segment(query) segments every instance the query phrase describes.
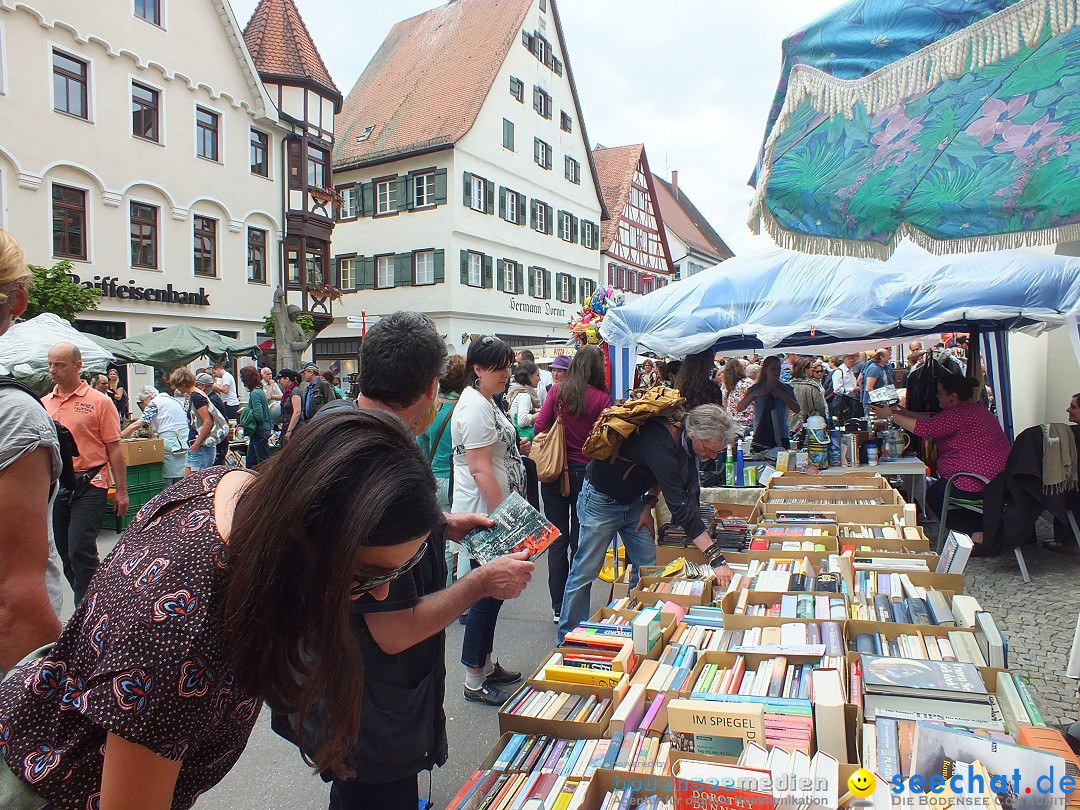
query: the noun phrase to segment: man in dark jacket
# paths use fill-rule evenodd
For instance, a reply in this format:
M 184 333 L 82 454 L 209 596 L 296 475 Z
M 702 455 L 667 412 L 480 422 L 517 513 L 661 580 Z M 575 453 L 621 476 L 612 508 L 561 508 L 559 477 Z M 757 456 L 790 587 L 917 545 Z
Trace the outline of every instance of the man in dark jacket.
M 444 628 L 483 596 L 509 600 L 521 594 L 536 567 L 520 555 L 507 556 L 484 565 L 446 588 L 445 537 L 457 540 L 477 525 L 492 525 L 484 515 L 446 515 L 447 523 L 429 536 L 425 556 L 410 571 L 390 583 L 388 596 L 381 602 L 364 596 L 351 604 L 351 622 L 363 652 L 365 665 L 361 734 L 348 759 L 355 775 L 349 780 L 332 775 L 330 810 L 415 810 L 418 805 L 417 774 L 444 764 L 448 756 L 443 701 L 445 682 Z M 437 411 L 438 382 L 446 363 L 446 347 L 430 319 L 420 313 L 398 312 L 386 317 L 368 330 L 361 356 L 358 403 L 333 403 L 315 418 L 332 418 L 336 410 L 353 407 L 394 411 L 416 434 L 426 431 Z M 310 717 L 305 734 L 321 727 L 321 717 Z M 489 677 L 499 679 L 514 675 L 496 667 Z M 273 727 L 289 736 L 278 715 Z
M 302 373 L 304 381 L 300 389 L 300 398 L 302 410 L 302 420 L 306 421 L 314 417 L 322 406 L 329 402 L 340 398 L 330 382 L 320 376 L 320 370 L 315 363 L 310 362 L 304 366 Z
M 585 480 L 578 501 L 579 539 L 564 593 L 558 630 L 559 641 L 589 616 L 591 585 L 602 568 L 604 556 L 616 533 L 622 538 L 630 562 L 636 567 L 655 564 L 656 554 L 652 510 L 662 492 L 672 515 L 672 522 L 682 527 L 686 535 L 713 565 L 719 583 L 725 588 L 733 575 L 699 515 L 700 499 L 699 460 L 713 459 L 738 437 L 733 421 L 722 407 L 707 403 L 691 410 L 680 425 L 671 425 L 662 415 L 648 420 L 619 446 L 616 461 L 591 461 L 587 467 Z

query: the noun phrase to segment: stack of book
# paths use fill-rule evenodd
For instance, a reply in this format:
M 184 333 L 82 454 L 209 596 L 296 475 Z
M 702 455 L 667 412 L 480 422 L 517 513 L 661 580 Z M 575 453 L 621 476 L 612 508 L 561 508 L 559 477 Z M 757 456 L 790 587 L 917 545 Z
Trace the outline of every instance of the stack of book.
M 849 645 L 850 651 L 865 654 L 905 658 L 965 662 L 980 667 L 989 666 L 973 634 L 967 631 L 953 630 L 937 635 L 920 631 L 910 634 L 902 633 L 890 639 L 882 632 L 856 633 Z
M 538 689 L 525 685 L 502 706 L 502 714 L 559 721 L 590 723 L 599 721 L 611 703 L 611 698 L 600 698 L 596 692 L 587 696 L 551 690 Z
M 861 659 L 861 675 L 863 686 L 863 710 L 868 719 L 875 718 L 879 710 L 894 710 L 914 712 L 926 712 L 979 721 L 990 721 L 994 717 L 990 696 L 977 667 L 967 663 L 908 659 L 885 656 L 864 655 Z
M 639 587 L 642 593 L 652 593 L 689 596 L 704 596 L 707 583 L 697 580 L 670 580 L 644 584 Z
M 753 591 L 741 590 L 734 602 L 731 615 L 738 615 L 796 619 L 843 620 L 848 617 L 848 606 L 844 596 L 831 596 L 825 593 L 785 593 L 776 601 L 764 604 L 749 602 Z

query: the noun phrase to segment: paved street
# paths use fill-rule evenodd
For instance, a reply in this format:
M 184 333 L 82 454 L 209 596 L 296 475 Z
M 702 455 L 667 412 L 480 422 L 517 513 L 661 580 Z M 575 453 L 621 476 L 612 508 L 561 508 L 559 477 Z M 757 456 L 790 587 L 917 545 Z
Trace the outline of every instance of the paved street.
M 1057 554 L 1035 546 L 1024 553 L 1033 582 L 1025 586 L 1012 555 L 991 559 L 972 559 L 968 565 L 966 592 L 975 596 L 983 607 L 993 612 L 1009 642 L 1011 667 L 1029 676 L 1048 724 L 1077 720 L 1076 684 L 1064 676 L 1080 602 L 1076 579 L 1080 571 L 1080 557 Z M 327 806 L 328 788 L 304 766 L 293 748 L 270 731 L 268 715 L 262 716 L 247 749 L 229 776 L 196 803 L 200 810 L 314 810 Z M 499 737 L 496 709 L 463 701 L 458 660 L 463 628 L 455 623 L 448 629 L 447 648 L 448 687 L 446 704 L 450 745 L 450 760 L 432 779 L 431 796 L 436 808 L 443 806 Z M 499 622 L 496 653 L 506 665 L 531 673 L 554 644 L 554 626 L 550 620 L 546 590 L 546 563 L 542 560 L 532 584 L 520 599 L 505 605 Z M 103 555 L 115 544 L 116 535 L 109 535 L 101 541 Z M 421 778 L 421 795 L 427 794 L 429 780 Z M 602 595 L 594 592 L 594 605 L 600 605 Z

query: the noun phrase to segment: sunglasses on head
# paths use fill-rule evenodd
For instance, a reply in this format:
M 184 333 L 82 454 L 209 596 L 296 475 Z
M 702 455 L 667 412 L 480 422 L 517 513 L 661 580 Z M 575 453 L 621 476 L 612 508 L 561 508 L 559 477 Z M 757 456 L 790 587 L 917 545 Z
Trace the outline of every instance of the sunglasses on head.
M 423 557 L 427 549 L 427 541 L 425 541 L 411 558 L 400 566 L 381 575 L 373 577 L 366 577 L 354 575 L 353 583 L 349 593 L 353 596 L 359 596 L 392 581 L 412 569 Z
M 485 346 L 489 346 L 499 339 L 494 336 L 483 336 L 480 341 L 481 345 Z

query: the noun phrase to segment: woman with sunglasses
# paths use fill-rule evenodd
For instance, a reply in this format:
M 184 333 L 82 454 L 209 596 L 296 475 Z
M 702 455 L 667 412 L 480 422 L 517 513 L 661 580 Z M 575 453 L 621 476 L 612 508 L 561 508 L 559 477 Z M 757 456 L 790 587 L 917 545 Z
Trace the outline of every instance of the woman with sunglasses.
M 389 582 L 420 560 L 427 536 L 441 518 L 429 467 L 399 418 L 382 412 L 352 411 L 313 424 L 256 472 L 213 468 L 195 473 L 144 505 L 102 568 L 54 646 L 14 670 L 0 687 L 0 803 L 7 810 L 44 807 L 188 808 L 232 768 L 245 746 L 263 701 L 303 716 L 318 701 L 329 719 L 313 761 L 321 769 L 349 772 L 343 758 L 358 734 L 365 664 L 348 619 L 350 599 L 385 599 Z
M 494 337 L 487 336 L 472 341 L 466 355 L 466 387 L 460 397 L 451 421 L 454 473 L 452 512 L 489 514 L 513 491 L 525 496 L 526 487 L 525 473 L 519 450 L 517 430 L 494 402 L 494 396 L 506 390 L 514 353 L 508 344 Z M 519 681 L 522 673 L 506 670 L 491 658 L 496 624 L 503 601 L 486 596 L 469 609 L 462 646 L 462 663 L 466 668 L 464 695 L 467 700 L 501 706 L 510 695 L 498 686 Z M 522 438 L 519 449 L 527 453 L 530 443 Z M 479 565 L 473 560 L 470 565 L 475 569 Z
M 799 407 L 798 411 L 791 410 L 788 415 L 788 428 L 793 430 L 802 425 L 811 414 L 821 415 L 828 423 L 830 416 L 821 379 L 822 373 L 814 358 L 809 356 L 797 356 L 792 365 L 792 378 L 790 384 Z

